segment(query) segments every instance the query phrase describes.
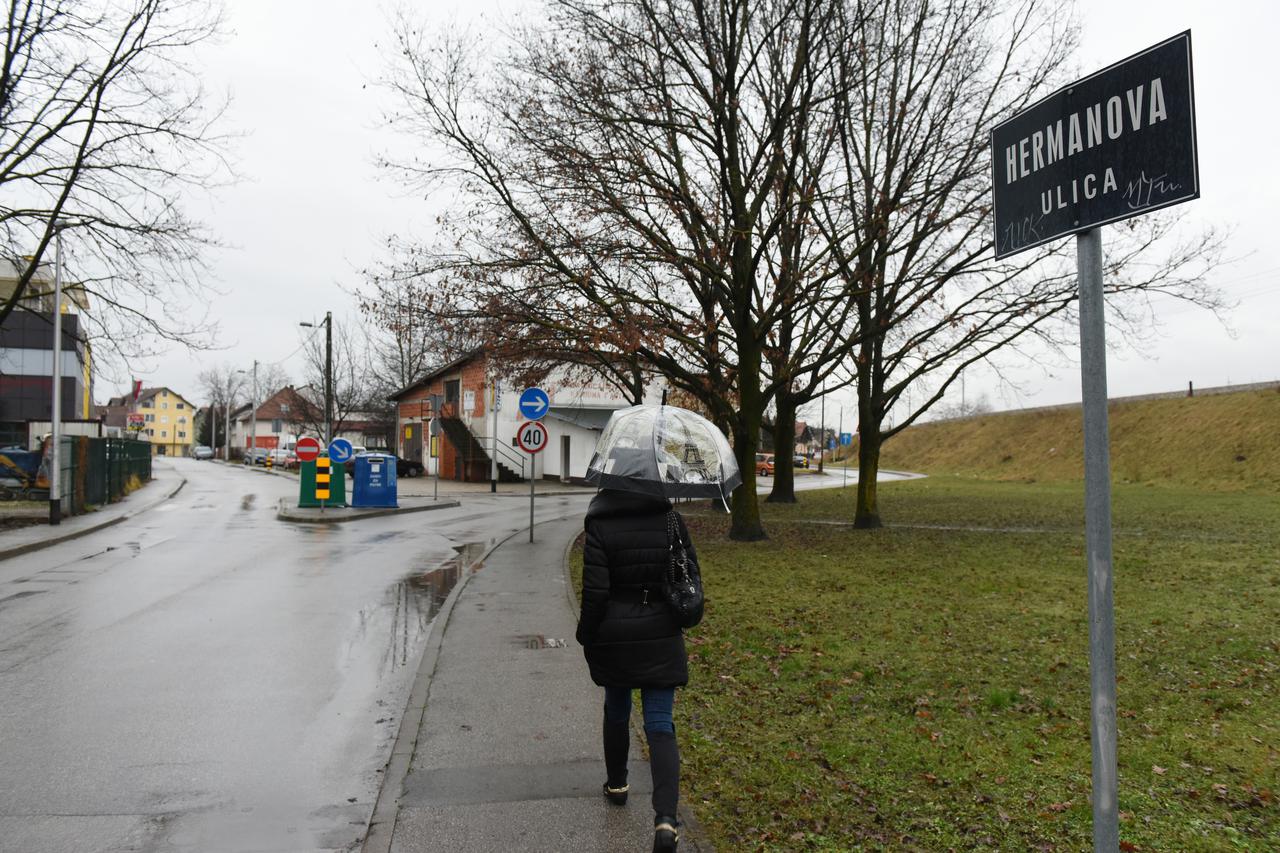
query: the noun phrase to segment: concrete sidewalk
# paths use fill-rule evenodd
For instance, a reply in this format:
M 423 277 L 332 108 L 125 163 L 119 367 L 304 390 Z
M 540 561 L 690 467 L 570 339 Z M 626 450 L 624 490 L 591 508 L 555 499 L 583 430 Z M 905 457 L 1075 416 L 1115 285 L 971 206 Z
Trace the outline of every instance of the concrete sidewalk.
M 176 495 L 187 482 L 174 468 L 153 466 L 153 477 L 146 485 L 119 501 L 78 516 L 64 517 L 59 525 L 40 524 L 0 532 L 0 561 L 84 536 L 134 517 L 155 507 Z
M 535 545 L 522 532 L 497 547 L 459 590 L 448 609 L 438 617 L 443 630 L 437 652 L 427 649 L 420 678 L 430 679 L 423 698 L 425 707 L 412 749 L 398 741 L 407 756 L 398 773 L 393 758 L 363 851 L 371 853 L 441 850 L 492 851 L 647 851 L 652 844 L 651 775 L 634 733 L 630 769 L 631 795 L 627 807 L 610 806 L 600 793 L 604 775 L 600 728 L 604 692 L 591 682 L 580 647 L 573 638 L 576 621 L 563 564 L 567 546 L 582 529 L 581 518 L 538 524 Z M 681 850 L 699 850 L 694 838 L 682 832 Z M 403 725 L 414 722 L 412 703 Z

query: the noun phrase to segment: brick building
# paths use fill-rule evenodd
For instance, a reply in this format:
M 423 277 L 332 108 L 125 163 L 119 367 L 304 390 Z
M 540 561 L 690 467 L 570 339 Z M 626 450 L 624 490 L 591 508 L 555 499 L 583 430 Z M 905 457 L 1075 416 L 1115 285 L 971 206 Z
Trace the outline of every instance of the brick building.
M 423 462 L 426 473 L 434 474 L 438 465 L 441 479 L 477 482 L 491 480 L 496 456 L 499 480 L 508 481 L 526 479 L 529 473 L 529 456 L 514 446 L 514 437 L 520 420 L 518 401 L 521 390 L 491 371 L 487 353 L 480 348 L 433 370 L 389 398 L 397 405 L 397 445 L 393 450 L 402 458 Z M 543 385 L 551 398 L 551 407 L 543 421 L 549 436 L 548 447 L 536 456 L 536 476 L 568 482 L 582 482 L 600 432 L 613 411 L 631 405 L 618 390 L 605 384 L 568 381 L 555 371 Z M 436 414 L 439 416 L 434 455 L 429 423 Z M 657 402 L 661 395 L 660 388 L 651 389 L 647 402 Z M 432 412 L 432 398 L 440 400 L 440 412 Z

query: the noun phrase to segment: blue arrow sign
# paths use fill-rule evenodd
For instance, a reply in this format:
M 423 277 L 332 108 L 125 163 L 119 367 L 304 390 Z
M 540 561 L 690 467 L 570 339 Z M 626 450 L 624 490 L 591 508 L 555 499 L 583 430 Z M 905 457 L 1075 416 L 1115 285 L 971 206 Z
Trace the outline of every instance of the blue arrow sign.
M 339 463 L 343 463 L 352 458 L 354 451 L 353 446 L 349 440 L 342 438 L 336 438 L 328 445 L 329 457 L 332 461 Z
M 521 395 L 519 402 L 519 409 L 522 416 L 527 420 L 540 420 L 548 413 L 550 402 L 547 394 L 542 388 L 532 387 L 525 390 Z
M 852 433 L 845 433 L 841 432 L 840 435 L 840 444 L 843 446 L 847 446 L 852 444 L 852 440 L 853 438 Z

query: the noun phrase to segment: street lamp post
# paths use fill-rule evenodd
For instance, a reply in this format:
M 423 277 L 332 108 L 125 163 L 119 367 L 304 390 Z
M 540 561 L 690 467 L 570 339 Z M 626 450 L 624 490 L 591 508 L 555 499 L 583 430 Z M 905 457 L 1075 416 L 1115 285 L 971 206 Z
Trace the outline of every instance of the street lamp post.
M 331 312 L 326 312 L 324 323 L 326 330 L 325 368 L 324 377 L 324 410 L 325 426 L 324 443 L 326 447 L 332 440 L 332 414 L 333 404 L 332 381 L 332 317 Z M 314 328 L 314 324 L 309 322 L 299 322 L 300 327 Z
M 249 461 L 250 465 L 255 464 L 254 452 L 256 449 L 256 436 L 257 386 L 257 371 L 259 362 L 256 359 L 253 363 L 253 373 L 251 403 L 251 438 L 249 452 Z
M 235 394 L 235 375 L 248 373 L 242 369 L 236 369 L 228 376 L 224 401 L 224 462 L 230 462 L 230 420 L 231 408 Z

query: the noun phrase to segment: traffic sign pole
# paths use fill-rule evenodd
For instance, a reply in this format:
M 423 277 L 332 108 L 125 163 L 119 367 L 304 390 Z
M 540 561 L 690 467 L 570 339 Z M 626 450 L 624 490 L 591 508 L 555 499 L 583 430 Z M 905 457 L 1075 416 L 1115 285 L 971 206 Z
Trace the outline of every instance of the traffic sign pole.
M 533 543 L 536 456 L 548 443 L 548 433 L 546 428 L 539 420 L 531 420 L 519 425 L 516 435 L 516 444 L 530 455 L 530 525 L 529 530 L 530 542 Z M 547 398 L 543 393 L 538 409 L 544 413 L 547 408 Z M 529 395 L 529 391 L 540 391 L 540 389 L 529 389 L 521 399 L 521 411 L 526 409 L 525 397 Z
M 1093 809 L 1094 846 L 1096 851 L 1118 851 L 1118 806 L 1115 650 L 1112 578 L 1112 540 L 1102 248 L 1101 228 L 1094 228 L 1077 236 L 1080 313 L 1082 394 L 1086 499 L 1085 504 L 1090 660 Z

